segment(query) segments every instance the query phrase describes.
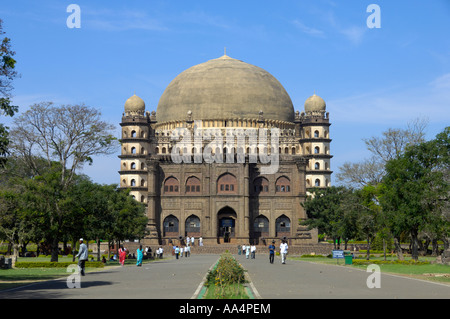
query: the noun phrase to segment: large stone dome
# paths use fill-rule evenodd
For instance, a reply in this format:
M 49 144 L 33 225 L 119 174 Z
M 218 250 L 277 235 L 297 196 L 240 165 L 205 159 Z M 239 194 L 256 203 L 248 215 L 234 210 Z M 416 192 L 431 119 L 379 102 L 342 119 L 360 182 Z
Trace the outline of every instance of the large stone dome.
M 256 119 L 261 110 L 265 119 L 277 120 L 293 122 L 294 118 L 294 110 L 292 102 L 286 91 L 276 78 L 261 68 L 224 55 L 224 56 L 194 66 L 179 74 L 168 86 L 162 95 L 158 104 L 156 115 L 159 123 L 175 120 L 184 120 L 188 111 L 192 111 L 192 119 L 230 119 L 239 118 Z

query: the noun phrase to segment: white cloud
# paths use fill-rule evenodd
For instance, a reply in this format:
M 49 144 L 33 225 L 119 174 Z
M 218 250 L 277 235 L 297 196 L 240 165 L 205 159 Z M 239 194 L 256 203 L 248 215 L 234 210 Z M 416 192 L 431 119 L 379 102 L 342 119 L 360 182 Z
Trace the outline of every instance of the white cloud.
M 367 28 L 362 26 L 351 26 L 349 27 L 344 27 L 346 28 L 341 27 L 337 28 L 338 32 L 342 34 L 351 42 L 356 45 L 360 44 L 362 42 L 365 31 L 366 32 Z
M 365 123 L 376 124 L 399 123 L 405 123 L 409 120 L 419 117 L 427 117 L 431 123 L 444 123 L 450 119 L 450 74 L 445 74 L 438 77 L 434 80 L 419 87 L 399 89 L 386 88 L 355 95 L 344 98 L 333 99 L 327 100 L 327 107 L 332 115 L 334 121 L 340 121 L 348 123 Z
M 324 31 L 315 28 L 309 27 L 307 26 L 300 21 L 298 20 L 294 20 L 292 23 L 301 31 L 306 34 L 319 37 L 324 37 L 325 35 Z
M 116 31 L 137 30 L 166 31 L 168 29 L 161 21 L 154 17 L 149 16 L 146 12 L 142 11 L 131 10 L 117 11 L 109 9 L 104 9 L 98 10 L 90 8 L 83 8 L 82 15 L 82 23 L 83 27 L 98 29 L 106 31 Z

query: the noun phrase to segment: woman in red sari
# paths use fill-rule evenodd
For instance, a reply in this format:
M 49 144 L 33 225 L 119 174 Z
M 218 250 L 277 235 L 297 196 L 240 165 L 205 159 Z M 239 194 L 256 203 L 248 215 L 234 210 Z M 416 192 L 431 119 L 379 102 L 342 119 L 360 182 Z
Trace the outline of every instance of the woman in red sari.
M 119 250 L 119 263 L 123 266 L 124 266 L 124 262 L 126 257 L 126 249 L 121 246 Z

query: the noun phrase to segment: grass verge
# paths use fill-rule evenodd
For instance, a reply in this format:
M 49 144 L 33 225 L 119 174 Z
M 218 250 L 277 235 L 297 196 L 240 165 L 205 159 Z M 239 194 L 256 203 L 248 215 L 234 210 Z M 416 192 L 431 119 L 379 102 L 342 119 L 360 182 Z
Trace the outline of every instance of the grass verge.
M 247 282 L 245 278 L 245 271 L 243 268 L 229 252 L 221 255 L 218 262 L 212 270 L 208 272 L 205 284 L 207 289 L 202 299 L 250 299 L 247 288 L 245 285 Z

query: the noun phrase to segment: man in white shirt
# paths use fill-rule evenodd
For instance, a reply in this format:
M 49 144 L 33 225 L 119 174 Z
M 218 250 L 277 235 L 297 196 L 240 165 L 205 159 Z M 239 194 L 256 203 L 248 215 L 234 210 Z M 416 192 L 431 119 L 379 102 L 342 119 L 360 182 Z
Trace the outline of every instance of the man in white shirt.
M 288 246 L 286 241 L 284 239 L 280 245 L 280 252 L 282 260 L 282 264 L 285 264 L 287 252 L 288 252 Z

